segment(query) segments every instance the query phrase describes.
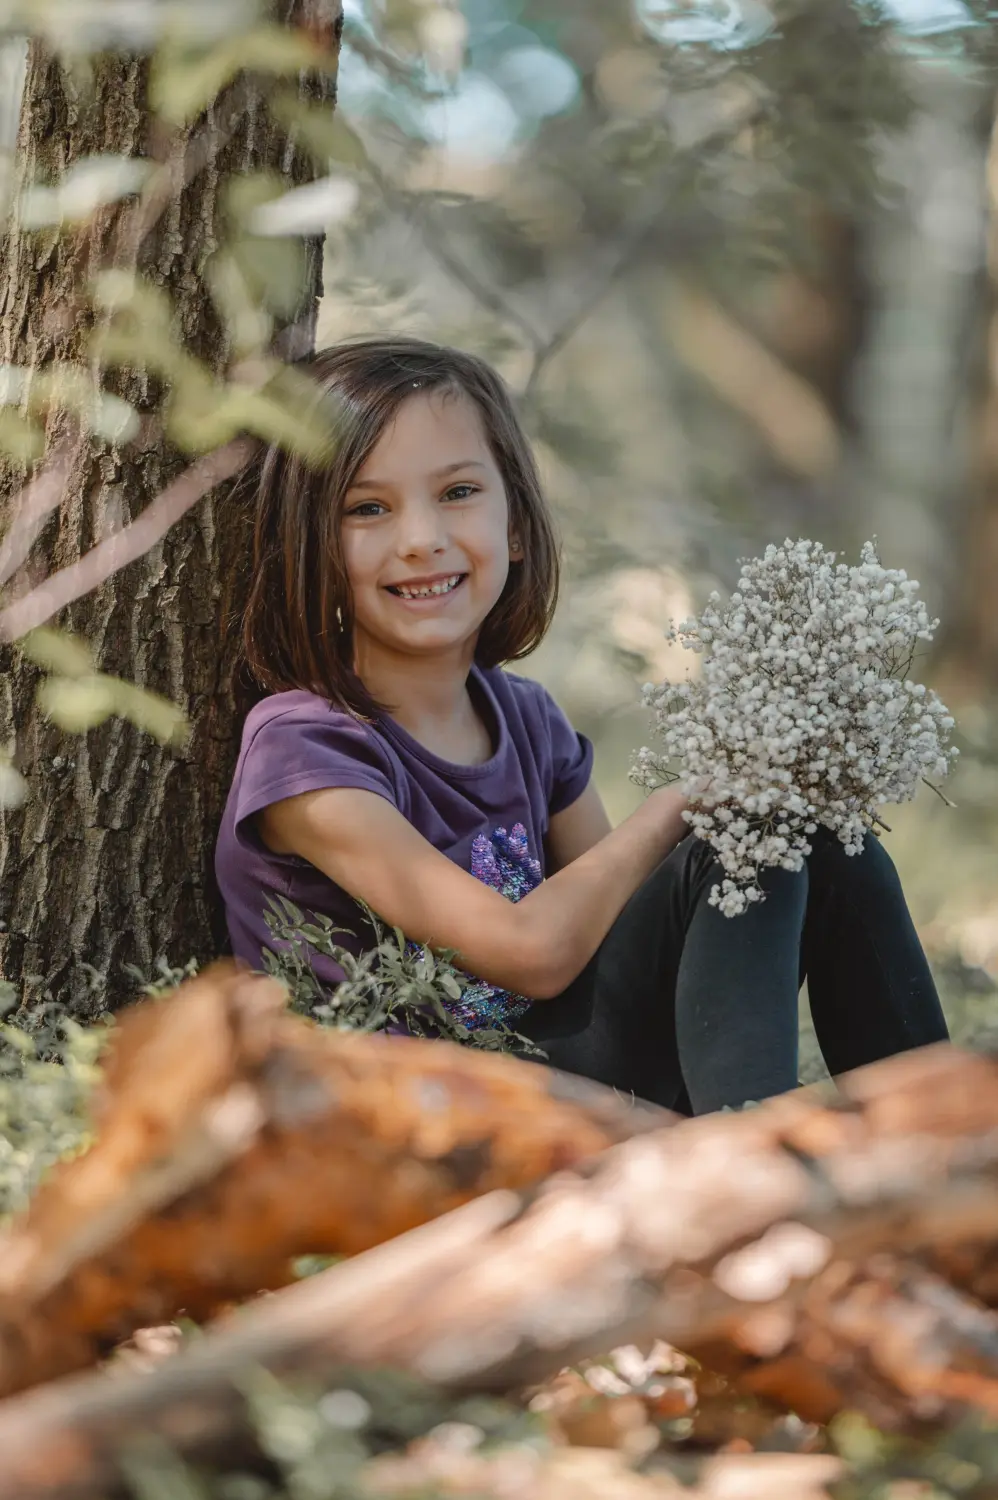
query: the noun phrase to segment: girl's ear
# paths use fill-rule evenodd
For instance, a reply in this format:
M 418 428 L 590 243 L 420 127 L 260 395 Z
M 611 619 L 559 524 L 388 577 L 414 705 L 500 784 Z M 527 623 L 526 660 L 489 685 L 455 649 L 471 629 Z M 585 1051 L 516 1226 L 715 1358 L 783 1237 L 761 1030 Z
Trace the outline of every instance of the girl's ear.
M 509 556 L 511 562 L 520 562 L 523 558 L 523 550 L 521 542 L 517 536 L 511 535 L 509 541 Z

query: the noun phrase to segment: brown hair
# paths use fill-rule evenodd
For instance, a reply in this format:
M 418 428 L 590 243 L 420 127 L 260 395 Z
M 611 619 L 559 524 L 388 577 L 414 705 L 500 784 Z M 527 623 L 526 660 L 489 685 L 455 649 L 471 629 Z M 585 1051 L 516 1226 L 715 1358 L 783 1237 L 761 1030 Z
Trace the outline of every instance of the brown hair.
M 337 706 L 367 717 L 379 709 L 352 669 L 350 595 L 340 539 L 343 500 L 357 472 L 414 386 L 462 393 L 475 403 L 506 490 L 511 526 L 522 545 L 522 561 L 511 567 L 503 593 L 483 623 L 475 658 L 485 668 L 521 658 L 537 647 L 549 627 L 557 599 L 559 572 L 557 543 L 531 449 L 507 386 L 486 362 L 468 353 L 407 336 L 365 338 L 338 344 L 296 363 L 317 385 L 317 400 L 328 404 L 333 440 L 330 463 L 318 468 L 277 446 L 268 447 L 257 470 L 252 572 L 242 631 L 246 666 L 260 685 L 272 692 L 301 688 L 322 694 Z

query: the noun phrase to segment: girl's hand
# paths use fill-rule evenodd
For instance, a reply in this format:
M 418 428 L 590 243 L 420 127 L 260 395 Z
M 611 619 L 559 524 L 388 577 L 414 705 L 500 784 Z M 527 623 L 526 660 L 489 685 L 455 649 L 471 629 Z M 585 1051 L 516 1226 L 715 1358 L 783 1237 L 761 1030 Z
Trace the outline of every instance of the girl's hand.
M 695 802 L 699 803 L 707 799 L 714 784 L 714 779 L 708 775 L 697 780 L 693 790 L 688 796 L 688 801 L 691 803 Z

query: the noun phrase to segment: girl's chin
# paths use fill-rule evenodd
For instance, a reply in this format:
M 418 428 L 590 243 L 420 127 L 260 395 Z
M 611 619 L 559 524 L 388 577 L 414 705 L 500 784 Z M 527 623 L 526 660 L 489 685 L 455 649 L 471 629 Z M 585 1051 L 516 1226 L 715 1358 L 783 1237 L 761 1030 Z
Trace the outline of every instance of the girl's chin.
M 362 629 L 361 634 L 369 649 L 386 650 L 403 655 L 418 656 L 440 652 L 451 652 L 466 646 L 473 650 L 482 626 L 468 621 L 446 620 L 426 616 L 420 621 L 412 620 L 400 629 L 397 621 L 372 629 Z

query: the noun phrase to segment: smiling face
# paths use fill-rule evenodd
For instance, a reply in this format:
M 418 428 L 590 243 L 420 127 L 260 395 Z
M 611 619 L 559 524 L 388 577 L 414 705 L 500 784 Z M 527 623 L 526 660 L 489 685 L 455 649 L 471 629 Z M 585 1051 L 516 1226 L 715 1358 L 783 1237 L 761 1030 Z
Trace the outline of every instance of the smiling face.
M 503 592 L 516 545 L 511 552 L 508 503 L 502 478 L 486 439 L 476 405 L 462 393 L 433 389 L 406 399 L 353 479 L 344 498 L 340 543 L 351 592 L 354 648 L 359 672 L 373 655 L 456 655 L 470 664 L 481 626 Z

